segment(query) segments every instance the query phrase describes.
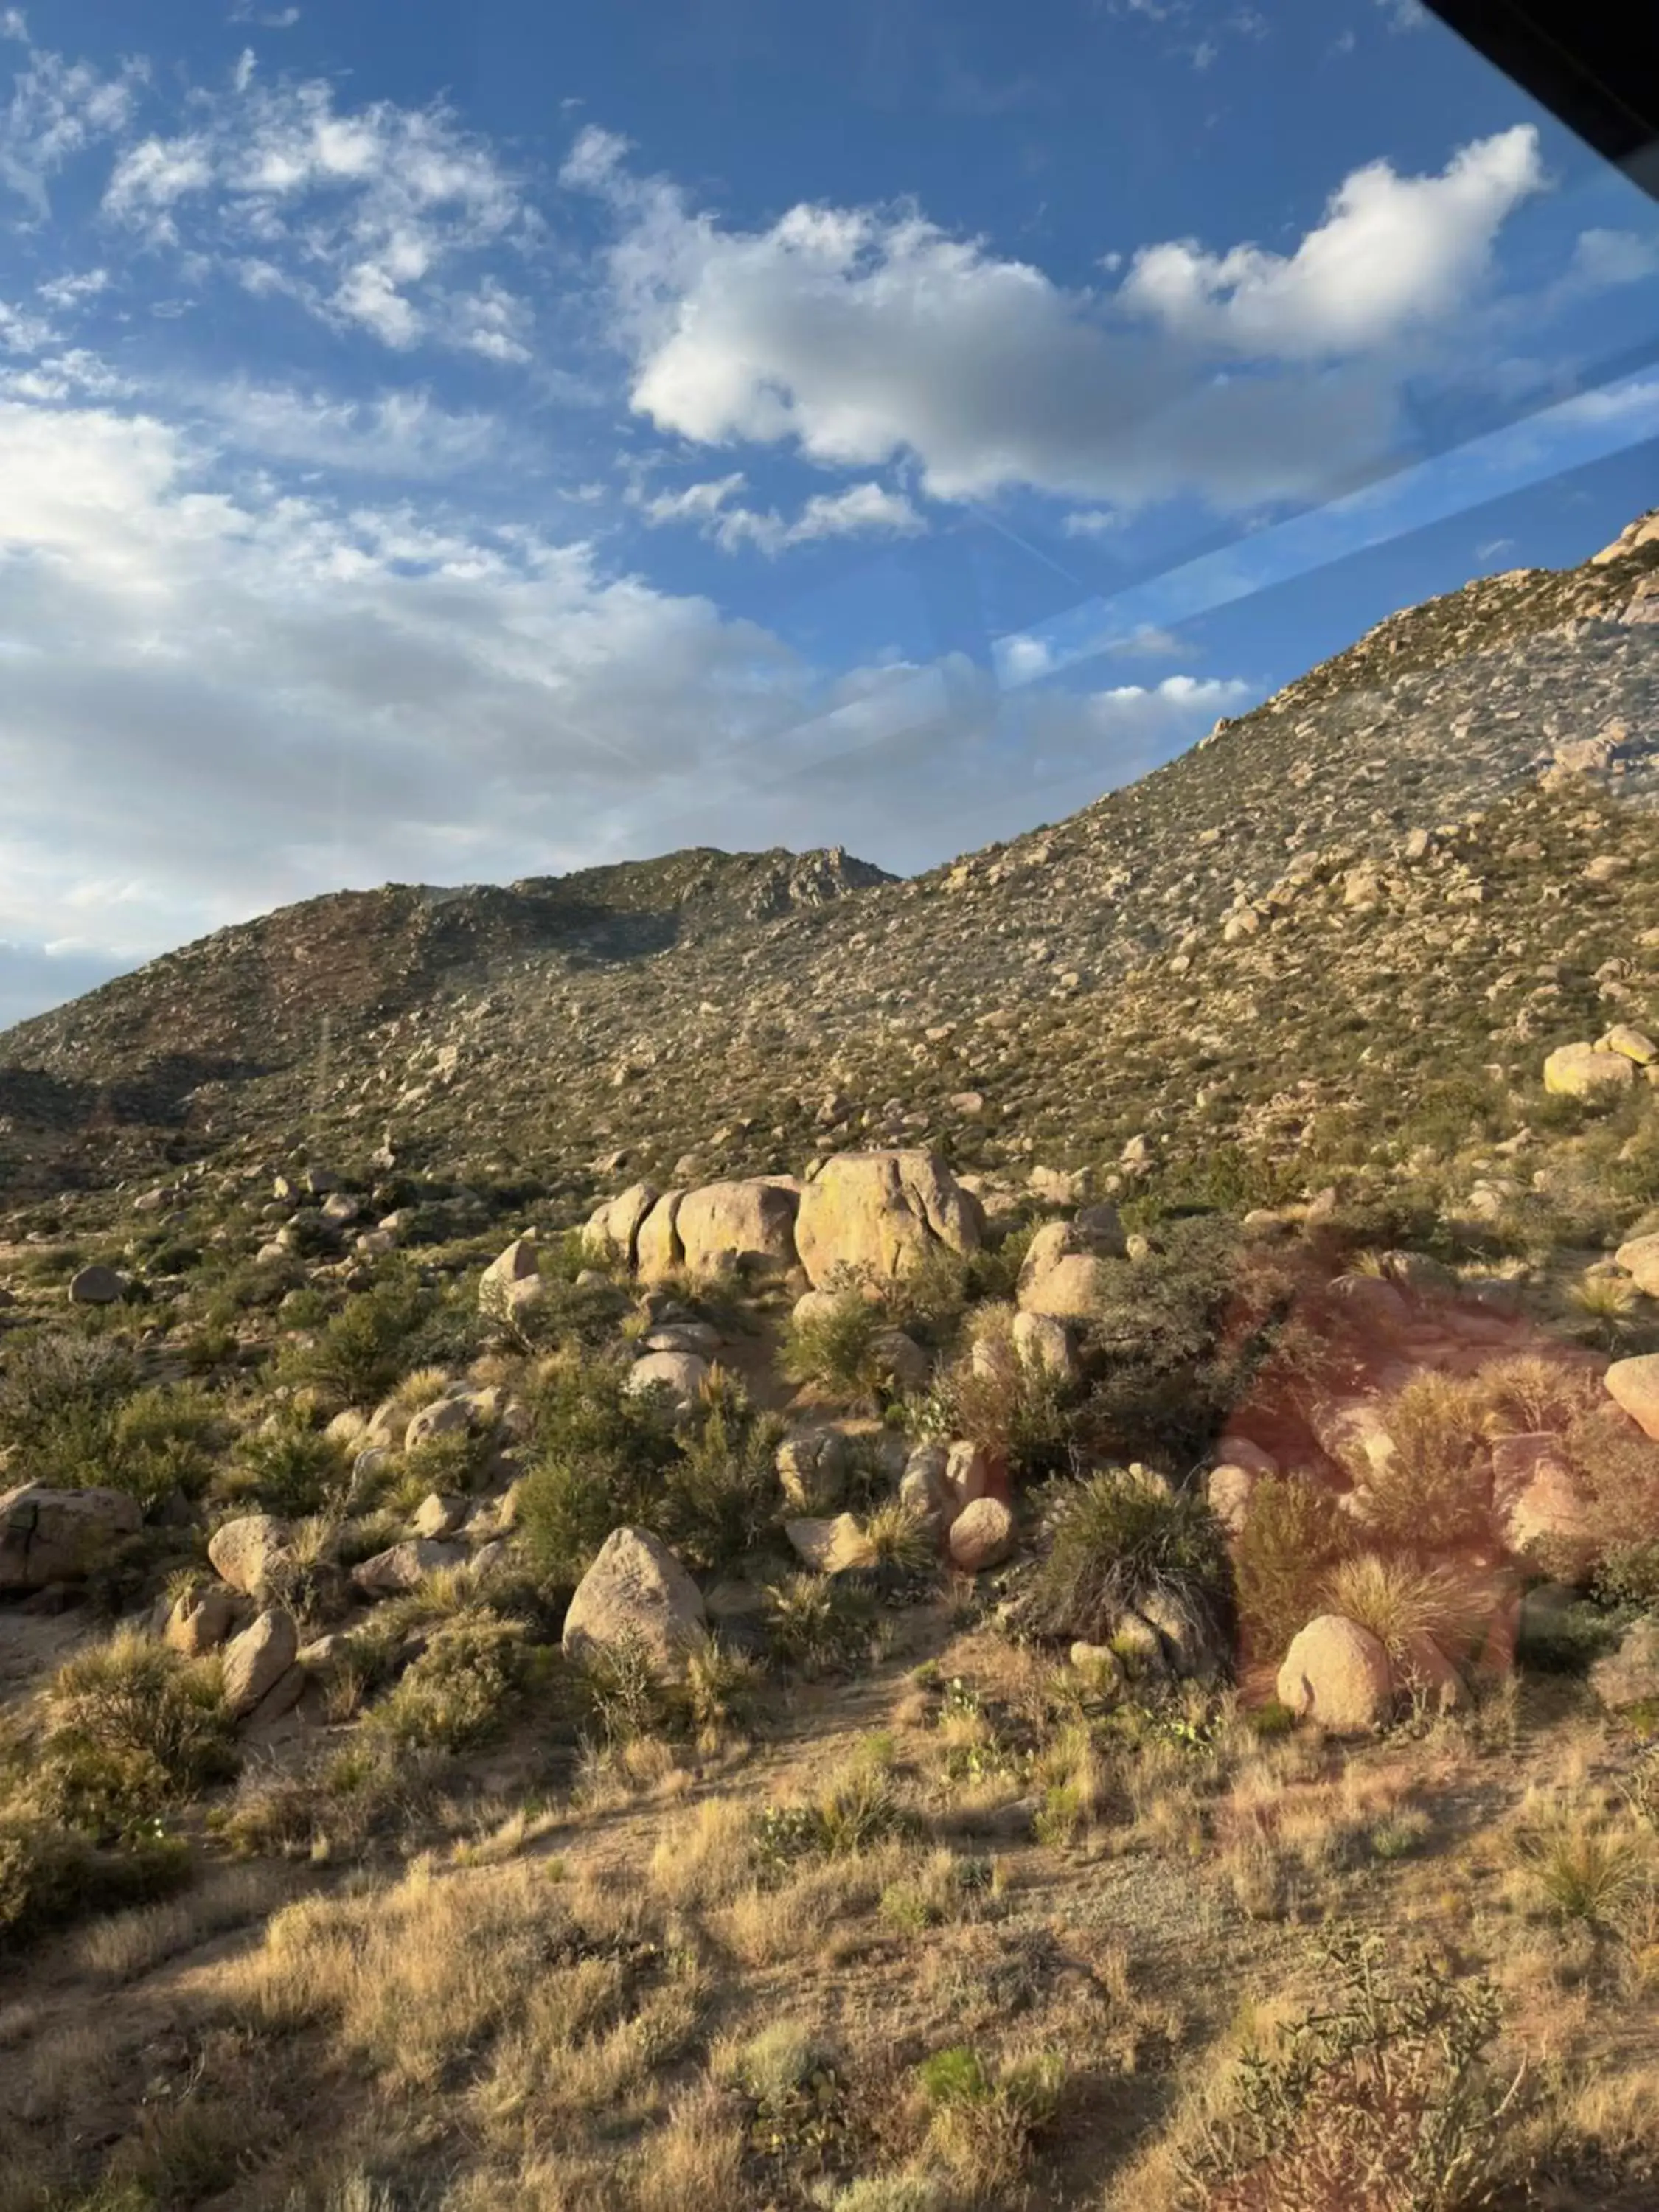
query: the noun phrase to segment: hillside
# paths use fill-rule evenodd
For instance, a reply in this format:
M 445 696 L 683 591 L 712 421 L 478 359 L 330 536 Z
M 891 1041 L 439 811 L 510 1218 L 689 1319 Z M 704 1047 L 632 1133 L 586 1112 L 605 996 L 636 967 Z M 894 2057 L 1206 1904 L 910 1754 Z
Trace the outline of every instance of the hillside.
M 186 948 L 0 1042 L 0 2212 L 1649 2212 L 1659 2197 L 1659 543 L 1632 532 L 1566 575 L 1491 579 L 1403 616 L 1146 781 L 1061 823 L 903 883 L 841 854 L 688 854 L 498 888 L 392 888 L 312 901 Z

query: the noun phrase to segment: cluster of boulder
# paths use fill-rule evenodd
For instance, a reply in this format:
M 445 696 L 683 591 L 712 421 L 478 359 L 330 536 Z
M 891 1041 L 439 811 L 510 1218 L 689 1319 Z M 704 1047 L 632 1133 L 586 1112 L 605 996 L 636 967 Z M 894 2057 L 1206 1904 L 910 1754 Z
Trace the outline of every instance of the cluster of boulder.
M 1553 1094 L 1590 1100 L 1607 1100 L 1630 1088 L 1640 1078 L 1659 1085 L 1659 1046 L 1643 1031 L 1620 1023 L 1595 1041 L 1571 1042 L 1552 1051 L 1543 1063 L 1542 1078 L 1546 1090 Z

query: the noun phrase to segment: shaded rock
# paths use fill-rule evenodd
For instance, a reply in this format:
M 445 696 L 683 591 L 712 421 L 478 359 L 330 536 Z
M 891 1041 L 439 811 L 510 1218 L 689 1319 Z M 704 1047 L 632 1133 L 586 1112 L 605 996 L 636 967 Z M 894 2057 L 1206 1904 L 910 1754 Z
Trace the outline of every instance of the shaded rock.
M 1064 1251 L 1052 1257 L 1047 1264 L 1033 1269 L 1036 1240 L 1023 1267 L 1016 1293 L 1022 1313 L 1040 1315 L 1057 1320 L 1083 1321 L 1098 1314 L 1109 1293 L 1112 1279 L 1109 1262 L 1091 1253 Z
M 926 1386 L 932 1366 L 926 1351 L 903 1330 L 895 1328 L 878 1330 L 871 1339 L 871 1352 L 880 1361 L 891 1386 L 901 1391 L 918 1390 Z
M 684 1250 L 678 1234 L 678 1218 L 686 1194 L 683 1189 L 672 1189 L 664 1192 L 642 1220 L 635 1241 L 635 1264 L 641 1282 L 659 1284 L 678 1273 L 684 1264 Z
M 225 1647 L 222 1661 L 223 1696 L 228 1711 L 238 1720 L 252 1711 L 294 1664 L 298 1653 L 298 1635 L 292 1616 L 284 1607 L 264 1610 Z
M 125 1296 L 128 1286 L 126 1279 L 114 1269 L 100 1264 L 93 1264 L 80 1268 L 70 1279 L 67 1296 L 71 1303 L 89 1305 L 102 1305 L 118 1302 Z
M 1231 1536 L 1242 1534 L 1248 1517 L 1249 1501 L 1259 1477 L 1253 1470 L 1237 1465 L 1224 1462 L 1211 1469 L 1206 1482 L 1206 1497 L 1212 1511 Z
M 1064 1382 L 1074 1382 L 1081 1370 L 1071 1335 L 1061 1319 L 1048 1313 L 1026 1310 L 1017 1313 L 1012 1326 L 1012 1347 L 1024 1363 Z
M 472 1557 L 471 1564 L 474 1571 L 479 1577 L 485 1577 L 501 1571 L 511 1563 L 512 1547 L 507 1539 L 497 1536 L 490 1539 L 480 1546 Z
M 468 1557 L 467 1548 L 463 1543 L 419 1537 L 399 1542 L 362 1562 L 351 1570 L 350 1583 L 361 1592 L 371 1597 L 398 1594 L 415 1589 L 429 1573 L 463 1563 Z
M 1377 1728 L 1388 1719 L 1392 1707 L 1392 1673 L 1386 1649 L 1373 1634 L 1342 1615 L 1325 1614 L 1308 1623 L 1292 1641 L 1278 1675 L 1277 1692 L 1279 1702 L 1297 1717 L 1311 1720 L 1333 1735 L 1359 1735 Z
M 1659 1234 L 1651 1234 L 1627 1241 L 1618 1249 L 1615 1256 L 1618 1265 L 1628 1272 L 1640 1291 L 1650 1297 L 1659 1297 Z
M 667 1323 L 652 1329 L 641 1341 L 645 1352 L 688 1353 L 711 1359 L 720 1346 L 720 1333 L 711 1323 L 697 1321 Z
M 1596 1661 L 1589 1671 L 1589 1683 L 1601 1705 L 1612 1711 L 1640 1703 L 1659 1702 L 1659 1613 L 1650 1613 L 1626 1629 L 1616 1650 Z
M 539 1253 L 532 1240 L 520 1237 L 483 1271 L 478 1293 L 480 1310 L 489 1313 L 503 1303 L 511 1310 L 526 1302 L 526 1285 L 539 1284 Z M 382 1224 L 380 1233 L 395 1238 L 395 1233 Z M 358 1249 L 364 1249 L 364 1238 L 358 1238 Z
M 249 1596 L 260 1597 L 291 1561 L 288 1524 L 270 1515 L 256 1514 L 237 1517 L 222 1524 L 208 1540 L 208 1557 L 216 1571 L 232 1589 Z
M 918 1518 L 931 1523 L 953 1517 L 961 1509 L 947 1475 L 948 1455 L 945 1445 L 928 1441 L 916 1445 L 909 1453 L 897 1486 L 897 1499 Z
M 891 1280 L 910 1271 L 939 1245 L 963 1255 L 979 1249 L 984 1219 L 979 1202 L 932 1152 L 916 1150 L 839 1155 L 830 1158 L 800 1194 L 795 1227 L 797 1249 L 811 1285 L 822 1288 L 841 1267 L 879 1280 Z
M 1460 1670 L 1431 1637 L 1424 1632 L 1413 1635 L 1395 1668 L 1401 1686 L 1414 1693 L 1443 1714 L 1460 1710 L 1469 1703 L 1469 1690 Z
M 217 1648 L 230 1634 L 237 1610 L 234 1593 L 220 1586 L 205 1586 L 182 1595 L 172 1606 L 162 1631 L 162 1640 L 170 1649 L 193 1658 Z
M 109 1559 L 118 1544 L 139 1532 L 143 1516 L 137 1501 L 125 1494 L 100 1486 L 64 1491 L 37 1483 L 25 1483 L 0 1494 L 0 1592 L 33 1592 L 54 1583 L 79 1581 Z
M 636 1258 L 636 1240 L 641 1224 L 658 1200 L 657 1187 L 643 1181 L 632 1185 L 596 1210 L 580 1233 L 583 1249 L 599 1260 L 617 1261 L 632 1267 Z
M 457 1530 L 469 1513 L 469 1501 L 465 1498 L 441 1494 L 434 1492 L 428 1495 L 416 1512 L 411 1524 L 416 1537 L 431 1539 L 445 1537 Z
M 1008 1505 L 992 1496 L 981 1496 L 967 1504 L 951 1522 L 947 1541 L 952 1564 L 965 1572 L 976 1573 L 1002 1563 L 1010 1555 L 1014 1545 L 1014 1521 Z
M 443 1395 L 418 1409 L 409 1420 L 403 1439 L 404 1449 L 412 1449 L 430 1439 L 446 1435 L 466 1433 L 471 1426 L 471 1407 L 460 1398 Z
M 273 1725 L 290 1714 L 306 1692 L 311 1679 L 307 1668 L 296 1661 L 280 1675 L 255 1705 L 244 1715 L 241 1724 L 244 1735 L 251 1738 L 263 1736 Z
M 1216 1461 L 1242 1468 L 1256 1476 L 1278 1474 L 1279 1463 L 1274 1455 L 1247 1436 L 1230 1431 L 1221 1437 L 1215 1446 Z
M 678 1227 L 687 1270 L 693 1275 L 713 1275 L 732 1267 L 781 1272 L 796 1265 L 795 1222 L 802 1186 L 790 1178 L 755 1178 L 711 1183 L 687 1192 L 680 1207 Z
M 629 1371 L 623 1386 L 630 1395 L 640 1395 L 656 1389 L 665 1390 L 678 1414 L 688 1413 L 697 1402 L 698 1395 L 711 1370 L 708 1361 L 694 1354 L 678 1352 L 652 1352 L 637 1361 Z
M 1605 1372 L 1604 1386 L 1617 1405 L 1632 1418 L 1650 1438 L 1659 1441 L 1659 1355 L 1648 1354 L 1613 1362 Z
M 951 1507 L 957 1511 L 985 1495 L 989 1486 L 989 1460 L 983 1448 L 971 1441 L 958 1440 L 948 1445 L 944 1474 L 945 1494 Z
M 1091 1684 L 1102 1689 L 1121 1687 L 1124 1676 L 1123 1664 L 1110 1645 L 1079 1640 L 1072 1643 L 1067 1656 L 1073 1668 L 1089 1679 Z
M 799 1517 L 784 1522 L 785 1537 L 805 1564 L 820 1573 L 833 1574 L 872 1565 L 874 1557 L 858 1521 L 849 1511 L 829 1518 Z
M 850 1463 L 850 1454 L 845 1437 L 832 1428 L 803 1430 L 786 1437 L 779 1447 L 775 1465 L 785 1501 L 799 1515 L 814 1516 L 832 1510 L 841 1504 Z
M 566 1656 L 580 1663 L 607 1650 L 634 1644 L 648 1654 L 659 1675 L 676 1674 L 683 1669 L 685 1652 L 704 1629 L 707 1612 L 696 1584 L 668 1548 L 651 1534 L 624 1527 L 612 1532 L 577 1588 L 566 1616 L 562 1641 Z

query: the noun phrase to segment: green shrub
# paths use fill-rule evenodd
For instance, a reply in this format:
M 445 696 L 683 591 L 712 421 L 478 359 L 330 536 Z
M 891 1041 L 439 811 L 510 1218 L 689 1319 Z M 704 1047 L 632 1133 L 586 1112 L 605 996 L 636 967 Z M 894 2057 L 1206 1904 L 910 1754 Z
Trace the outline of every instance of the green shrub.
M 421 1333 L 434 1315 L 434 1300 L 416 1285 L 396 1278 L 351 1298 L 321 1329 L 313 1345 L 292 1347 L 281 1364 L 285 1376 L 342 1406 L 367 1404 L 386 1395 L 408 1370 L 423 1363 Z
M 1244 1527 L 1232 1548 L 1240 1626 L 1247 1650 L 1257 1660 L 1276 1657 L 1318 1609 L 1318 1595 L 1331 1571 L 1355 1550 L 1354 1527 L 1331 1492 L 1312 1480 L 1292 1475 L 1261 1477 L 1251 1490 Z
M 334 1498 L 343 1493 L 349 1471 L 345 1451 L 337 1440 L 291 1417 L 247 1435 L 240 1442 L 221 1488 L 223 1496 L 289 1519 L 319 1512 Z
M 501 1725 L 524 1680 L 526 1665 L 523 1623 L 504 1619 L 489 1607 L 481 1607 L 459 1613 L 435 1632 L 388 1695 L 369 1715 L 368 1729 L 405 1747 L 458 1752 L 484 1740 Z
M 1173 1489 L 1141 1470 L 1113 1470 L 1050 1485 L 1045 1493 L 1040 1553 L 1025 1574 L 1017 1598 L 1018 1617 L 1024 1629 L 1042 1636 L 1108 1643 L 1122 1613 L 1151 1603 L 1174 1611 L 1213 1646 L 1222 1645 L 1231 1621 L 1231 1571 L 1223 1529 L 1206 1502 L 1194 1492 Z
M 755 1413 L 740 1386 L 731 1381 L 710 1393 L 701 1418 L 680 1441 L 666 1470 L 659 1510 L 645 1521 L 688 1565 L 714 1573 L 731 1572 L 754 1548 L 775 1520 L 779 1493 L 774 1463 L 785 1426 L 780 1419 Z
M 1039 2051 L 993 2069 L 971 2045 L 958 2045 L 934 2053 L 918 2068 L 918 2083 L 931 2110 L 928 2144 L 963 2189 L 975 2201 L 1007 2202 L 1029 2159 L 1033 2138 L 1054 2118 L 1064 2079 L 1064 2065 L 1057 2054 Z
M 234 1773 L 237 1764 L 216 1661 L 191 1661 L 137 1632 L 124 1630 L 107 1642 L 82 1651 L 58 1669 L 47 1694 L 48 1726 L 40 1749 L 39 1784 L 44 1802 L 56 1816 L 100 1838 L 121 1834 Z
M 194 1496 L 205 1486 L 223 1424 L 216 1403 L 195 1385 L 140 1387 L 138 1369 L 130 1352 L 107 1339 L 53 1334 L 27 1339 L 11 1352 L 0 1388 L 0 1443 L 15 1448 L 36 1479 L 62 1487 L 100 1486 L 123 1490 L 149 1509 L 178 1489 Z
M 806 1856 L 843 1857 L 864 1853 L 890 1839 L 916 1834 L 919 1822 L 896 1795 L 890 1778 L 878 1765 L 856 1760 L 830 1779 L 816 1797 L 804 1803 L 769 1806 L 763 1811 L 756 1848 L 763 1863 L 776 1869 Z
M 1222 1330 L 1237 1289 L 1237 1234 L 1229 1224 L 1200 1218 L 1163 1224 L 1164 1249 L 1139 1261 L 1108 1261 L 1100 1305 L 1085 1334 L 1085 1352 L 1097 1378 L 1074 1425 L 1080 1444 L 1095 1458 L 1147 1459 L 1170 1468 L 1194 1465 L 1248 1381 L 1253 1363 L 1266 1356 L 1267 1340 L 1249 1342 L 1231 1354 L 1222 1351 Z
M 882 1334 L 894 1325 L 879 1307 L 867 1301 L 857 1287 L 849 1285 L 838 1291 L 830 1310 L 789 1323 L 778 1357 L 785 1377 L 797 1384 L 816 1384 L 850 1402 L 878 1407 L 890 1383 L 890 1369 L 879 1345 Z
M 1358 1442 L 1342 1455 L 1364 1498 L 1366 1530 L 1386 1547 L 1440 1555 L 1482 1542 L 1488 1532 L 1486 1464 L 1490 1448 L 1485 1428 L 1485 1406 L 1480 1385 L 1429 1372 L 1416 1376 L 1384 1401 L 1378 1413 L 1394 1449 L 1376 1466 Z
M 767 1629 L 772 1649 L 781 1660 L 809 1677 L 854 1671 L 868 1656 L 874 1631 L 873 1608 L 869 1597 L 844 1577 L 802 1572 L 788 1576 L 767 1589 Z
M 531 1404 L 538 1446 L 518 1492 L 518 1526 L 538 1570 L 551 1582 L 574 1588 L 612 1529 L 623 1524 L 653 1528 L 660 1517 L 664 1480 L 679 1455 L 672 1425 L 660 1407 L 647 1397 L 629 1395 L 624 1386 L 628 1366 L 616 1361 L 581 1363 L 561 1361 L 543 1381 Z
M 0 1814 L 0 1951 L 21 1946 L 55 1929 L 90 1914 L 148 1902 L 181 1885 L 189 1876 L 188 1849 L 178 1840 L 146 1837 L 118 1852 L 99 1849 L 76 1831 L 46 1819 L 13 1812 Z

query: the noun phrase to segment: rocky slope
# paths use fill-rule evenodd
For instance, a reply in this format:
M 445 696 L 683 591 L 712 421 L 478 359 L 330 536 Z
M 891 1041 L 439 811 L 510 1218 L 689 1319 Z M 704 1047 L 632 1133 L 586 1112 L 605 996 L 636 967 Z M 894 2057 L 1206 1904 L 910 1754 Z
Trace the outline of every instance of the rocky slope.
M 0 1038 L 0 1170 L 21 1198 L 63 1176 L 95 1184 L 235 1139 L 366 1153 L 390 1131 L 403 1158 L 528 1160 L 583 1194 L 617 1152 L 665 1174 L 693 1146 L 700 1165 L 791 1165 L 811 1133 L 920 1133 L 994 1158 L 998 1123 L 1019 1112 L 1021 1145 L 1076 1151 L 1114 1123 L 1117 1075 L 1077 1080 L 1109 1032 L 1121 1073 L 1127 991 L 1143 1032 L 1146 975 L 1183 976 L 1226 947 L 1254 944 L 1275 904 L 1375 860 L 1389 882 L 1415 868 L 1431 909 L 1462 906 L 1452 942 L 1498 941 L 1477 858 L 1434 832 L 1537 781 L 1646 802 L 1659 790 L 1659 543 L 1638 526 L 1582 568 L 1491 576 L 1399 615 L 1171 764 L 1072 817 L 901 884 L 843 854 L 677 854 L 656 862 L 452 893 L 397 886 L 311 901 L 188 947 Z M 1175 985 L 1206 1030 L 1268 1039 L 1248 983 L 1224 1021 L 1212 992 L 1263 957 L 1246 949 L 1222 963 L 1201 1011 L 1191 981 Z M 1392 1015 L 1401 903 L 1342 891 L 1344 915 L 1382 913 L 1367 971 Z M 1072 1080 L 1046 1097 L 1034 1059 L 1065 1053 Z M 1326 1011 L 1322 953 L 1308 954 L 1308 1011 Z M 1164 1043 L 1200 1065 L 1215 1049 L 1192 1037 Z

